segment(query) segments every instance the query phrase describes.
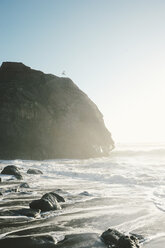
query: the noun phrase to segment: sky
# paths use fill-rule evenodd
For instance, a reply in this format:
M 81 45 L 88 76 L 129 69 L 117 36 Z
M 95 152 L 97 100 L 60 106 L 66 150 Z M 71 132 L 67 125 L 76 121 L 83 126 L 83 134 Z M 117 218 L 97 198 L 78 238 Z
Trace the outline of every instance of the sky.
M 0 64 L 4 61 L 16 61 L 21 62 L 35 69 L 61 76 L 65 69 L 66 76 L 72 79 L 96 104 L 104 116 L 104 120 L 107 127 L 110 131 L 115 142 L 165 142 L 165 116 L 164 112 L 165 102 L 165 0 L 27 0 L 0 0 Z

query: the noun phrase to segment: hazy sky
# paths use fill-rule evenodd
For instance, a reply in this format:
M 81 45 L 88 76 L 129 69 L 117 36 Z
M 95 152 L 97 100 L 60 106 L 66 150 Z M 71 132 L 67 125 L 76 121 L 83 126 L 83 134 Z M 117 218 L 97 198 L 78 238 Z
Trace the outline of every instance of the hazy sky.
M 0 62 L 5 61 L 20 61 L 33 68 L 39 69 L 47 73 L 51 72 L 56 75 L 61 76 L 62 71 L 65 70 L 67 75 L 95 102 L 103 114 L 106 125 L 112 133 L 114 140 L 118 142 L 123 141 L 138 142 L 165 141 L 165 113 L 164 109 L 165 105 L 165 0 L 0 0 Z

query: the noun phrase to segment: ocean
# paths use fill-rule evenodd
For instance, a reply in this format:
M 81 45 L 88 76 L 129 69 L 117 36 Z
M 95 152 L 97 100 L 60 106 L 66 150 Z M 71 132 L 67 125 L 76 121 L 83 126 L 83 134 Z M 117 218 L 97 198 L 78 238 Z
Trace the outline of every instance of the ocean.
M 2 181 L 0 185 L 0 189 L 5 193 L 0 198 L 0 211 L 15 209 L 22 207 L 28 207 L 30 202 L 35 199 L 39 199 L 45 192 L 55 191 L 62 195 L 67 201 L 61 204 L 62 210 L 43 213 L 41 217 L 35 219 L 31 217 L 17 216 L 0 216 L 0 239 L 9 236 L 13 237 L 30 236 L 35 236 L 43 234 L 51 234 L 59 243 L 59 247 L 81 248 L 96 247 L 106 247 L 99 238 L 102 233 L 109 228 L 114 228 L 126 234 L 131 233 L 135 233 L 144 236 L 142 247 L 147 248 L 161 248 L 165 246 L 165 144 L 119 144 L 109 157 L 83 160 L 59 159 L 55 160 L 35 161 L 30 160 L 26 161 L 20 159 L 9 161 L 0 160 L 0 169 L 10 164 L 16 165 L 20 170 L 23 176 L 23 181 L 28 183 L 30 187 L 25 193 L 22 189 L 17 192 L 11 191 L 5 192 L 6 187 L 13 188 L 18 184 L 15 180 L 8 181 L 13 176 L 0 175 Z M 42 171 L 43 175 L 30 175 L 25 172 L 30 168 L 35 168 Z M 70 237 L 73 242 L 69 241 L 63 244 L 64 237 Z

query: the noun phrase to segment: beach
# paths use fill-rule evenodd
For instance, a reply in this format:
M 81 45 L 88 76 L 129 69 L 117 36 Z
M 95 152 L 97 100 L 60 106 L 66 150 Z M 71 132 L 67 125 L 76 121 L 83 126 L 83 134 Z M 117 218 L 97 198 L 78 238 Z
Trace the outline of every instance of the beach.
M 142 247 L 158 248 L 162 248 L 165 237 L 165 172 L 164 164 L 165 158 L 165 145 L 149 145 L 119 146 L 113 151 L 109 157 L 83 160 L 62 159 L 41 161 L 23 160 L 19 159 L 10 161 L 6 160 L 1 160 L 0 167 L 1 171 L 5 166 L 13 164 L 18 167 L 23 177 L 23 180 L 17 180 L 12 176 L 1 174 L 0 190 L 2 194 L 0 197 L 0 207 L 1 211 L 0 222 L 0 236 L 1 240 L 13 238 L 17 245 L 16 247 L 28 237 L 36 237 L 46 235 L 50 235 L 55 241 L 57 247 L 94 247 L 106 247 L 100 238 L 101 234 L 109 228 L 113 228 L 125 234 L 135 233 L 143 237 Z M 61 210 L 41 212 L 39 216 L 34 218 L 21 215 L 10 216 L 6 215 L 4 211 L 14 210 L 22 208 L 29 208 L 29 203 L 34 200 L 41 198 L 44 194 L 53 191 L 65 198 L 65 202 L 60 203 Z M 42 171 L 43 174 L 26 174 L 29 168 L 34 168 Z M 28 183 L 29 188 L 19 188 L 20 184 L 24 182 Z

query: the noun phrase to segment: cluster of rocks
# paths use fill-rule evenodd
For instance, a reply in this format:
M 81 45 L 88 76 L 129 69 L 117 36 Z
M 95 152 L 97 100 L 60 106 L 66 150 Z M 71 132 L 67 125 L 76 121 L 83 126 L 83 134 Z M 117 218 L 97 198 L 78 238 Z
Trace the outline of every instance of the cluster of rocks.
M 40 212 L 56 210 L 61 210 L 61 206 L 60 206 L 59 202 L 65 202 L 65 199 L 61 196 L 58 194 L 54 192 L 50 192 L 45 194 L 41 197 L 41 199 L 31 201 L 29 205 L 30 209 L 25 208 L 14 210 L 1 211 L 0 214 L 0 216 L 4 216 L 23 215 L 30 217 L 38 217 L 40 213 Z M 15 176 L 15 178 L 20 180 L 24 178 L 23 177 L 20 172 L 18 168 L 14 165 L 7 165 L 1 172 L 1 174 L 3 174 Z M 28 183 L 24 182 L 25 183 L 22 183 L 17 187 L 5 190 L 5 193 L 10 192 L 18 192 L 19 190 L 19 188 L 29 188 L 29 187 Z M 30 174 L 43 174 L 42 171 L 41 171 L 37 169 L 28 169 L 27 173 Z M 3 194 L 1 191 L 1 195 Z
M 29 203 L 29 208 L 12 209 L 0 211 L 0 216 L 24 216 L 36 218 L 39 217 L 42 212 L 61 210 L 60 202 L 65 202 L 65 199 L 60 195 L 55 192 L 49 192 L 45 194 L 39 199 L 34 200 Z M 40 248 L 46 247 L 44 248 L 53 247 L 62 247 L 61 246 L 67 247 L 67 243 L 71 239 L 67 237 L 62 241 L 58 244 L 56 244 L 55 239 L 50 235 L 43 235 L 13 238 L 9 237 L 8 236 L 0 240 L 0 246 L 4 247 L 8 247 L 15 244 L 17 248 L 22 247 L 26 248 L 36 247 Z M 139 236 L 135 234 L 126 235 L 114 229 L 109 229 L 101 234 L 101 239 L 108 248 L 112 247 L 115 248 L 140 248 L 140 244 L 143 240 L 143 237 Z M 17 179 L 23 179 L 22 175 L 17 167 L 13 165 L 7 165 L 1 172 L 1 174 L 13 175 Z M 24 188 L 28 189 L 29 187 L 28 183 L 24 182 L 17 187 L 9 190 L 10 191 L 18 192 L 20 188 Z M 30 169 L 26 172 L 29 174 L 41 174 L 43 173 L 39 170 L 34 169 Z M 88 195 L 85 190 L 82 195 Z
M 9 165 L 5 167 L 1 172 L 1 174 L 10 175 L 16 176 L 14 177 L 19 180 L 23 179 L 23 177 L 20 172 L 18 168 L 19 167 L 17 167 L 14 165 Z M 27 172 L 27 174 L 43 174 L 42 171 L 41 171 L 37 169 L 28 169 Z

